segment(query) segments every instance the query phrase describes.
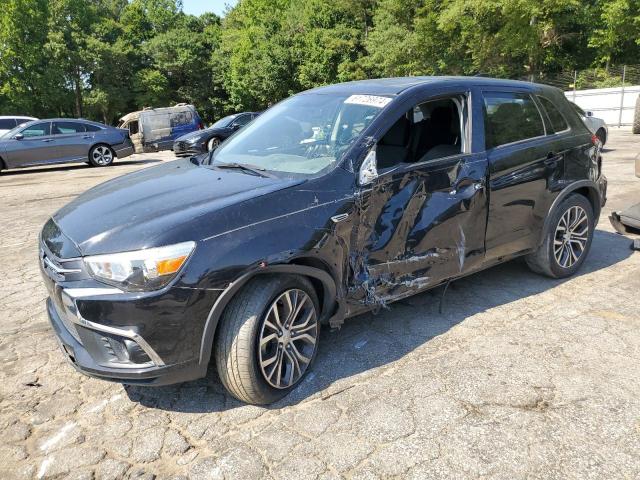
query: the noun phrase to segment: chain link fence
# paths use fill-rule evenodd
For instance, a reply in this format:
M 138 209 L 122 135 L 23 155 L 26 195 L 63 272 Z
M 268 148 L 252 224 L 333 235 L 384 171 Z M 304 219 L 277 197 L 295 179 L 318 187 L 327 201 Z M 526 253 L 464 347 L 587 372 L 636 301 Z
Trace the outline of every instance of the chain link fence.
M 523 80 L 533 81 L 554 86 L 564 91 L 567 98 L 577 104 L 584 110 L 590 112 L 597 117 L 603 118 L 609 126 L 629 126 L 634 124 L 634 112 L 637 118 L 640 112 L 635 113 L 640 93 L 640 65 L 622 65 L 605 68 L 595 68 L 582 70 L 566 71 L 555 74 L 530 77 Z

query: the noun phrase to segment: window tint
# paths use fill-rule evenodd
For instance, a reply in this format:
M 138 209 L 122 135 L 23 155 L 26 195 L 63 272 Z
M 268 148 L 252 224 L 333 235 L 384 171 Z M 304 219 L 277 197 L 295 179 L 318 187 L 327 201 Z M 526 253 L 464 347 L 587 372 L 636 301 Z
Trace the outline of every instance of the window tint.
M 251 115 L 241 115 L 237 117 L 233 123 L 233 124 L 237 125 L 242 126 L 246 125 L 251 119 Z
M 399 119 L 378 142 L 376 149 L 377 170 L 383 170 L 394 166 L 400 163 L 417 163 L 452 156 L 463 152 L 464 131 L 466 114 L 466 104 L 465 97 L 461 96 L 425 102 L 415 106 Z
M 79 123 L 73 122 L 53 122 L 52 132 L 54 135 L 65 134 L 69 134 L 80 133 L 85 132 L 84 125 Z
M 565 119 L 559 110 L 555 106 L 551 101 L 544 97 L 538 96 L 538 100 L 539 99 L 548 115 L 552 127 L 555 132 L 560 132 L 565 130 L 569 128 L 569 127 Z
M 25 138 L 30 137 L 34 137 L 50 135 L 50 125 L 52 124 L 48 123 L 38 123 L 30 126 L 26 128 L 20 132 Z
M 87 132 L 96 132 L 102 130 L 101 128 L 95 125 L 90 124 L 86 124 L 84 125 L 85 127 Z
M 135 134 L 139 133 L 139 122 L 137 121 L 132 121 L 128 126 L 130 134 Z
M 485 118 L 486 148 L 491 148 L 502 145 L 544 135 L 545 133 L 543 122 L 537 107 L 529 95 L 516 93 L 500 92 L 484 92 L 485 106 Z
M 0 129 L 5 130 L 10 130 L 16 127 L 16 123 L 15 119 L 0 119 Z

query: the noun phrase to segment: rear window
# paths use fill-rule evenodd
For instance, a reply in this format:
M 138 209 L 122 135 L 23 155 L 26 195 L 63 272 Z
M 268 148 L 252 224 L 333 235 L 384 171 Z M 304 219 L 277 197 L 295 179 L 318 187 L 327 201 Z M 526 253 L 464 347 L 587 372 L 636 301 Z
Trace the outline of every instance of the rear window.
M 532 99 L 528 94 L 509 92 L 484 92 L 485 108 L 486 149 L 545 135 L 545 131 L 543 121 L 539 111 Z
M 0 129 L 5 130 L 10 130 L 16 127 L 16 123 L 15 119 L 0 119 Z
M 53 127 L 52 133 L 55 135 L 62 134 L 69 134 L 80 133 L 85 132 L 84 126 L 82 124 L 75 122 L 54 122 Z
M 552 127 L 555 132 L 560 132 L 568 129 L 569 127 L 563 115 L 551 101 L 544 97 L 538 96 L 538 98 L 542 104 L 549 118 Z

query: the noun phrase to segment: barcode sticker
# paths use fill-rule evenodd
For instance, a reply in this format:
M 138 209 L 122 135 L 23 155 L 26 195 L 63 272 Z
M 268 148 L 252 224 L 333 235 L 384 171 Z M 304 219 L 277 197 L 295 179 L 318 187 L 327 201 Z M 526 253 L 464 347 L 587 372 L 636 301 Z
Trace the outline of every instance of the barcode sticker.
M 371 95 L 352 95 L 346 99 L 344 103 L 347 104 L 354 104 L 374 107 L 379 108 L 384 108 L 392 99 L 388 97 Z

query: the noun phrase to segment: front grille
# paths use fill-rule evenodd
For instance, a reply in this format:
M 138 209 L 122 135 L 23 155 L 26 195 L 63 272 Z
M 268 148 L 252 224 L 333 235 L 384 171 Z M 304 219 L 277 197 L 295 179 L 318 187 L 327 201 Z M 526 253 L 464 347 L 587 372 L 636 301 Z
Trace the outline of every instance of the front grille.
M 178 152 L 183 152 L 187 150 L 187 146 L 186 142 L 181 142 L 183 141 L 179 142 L 176 142 L 174 145 L 174 151 L 180 153 Z

